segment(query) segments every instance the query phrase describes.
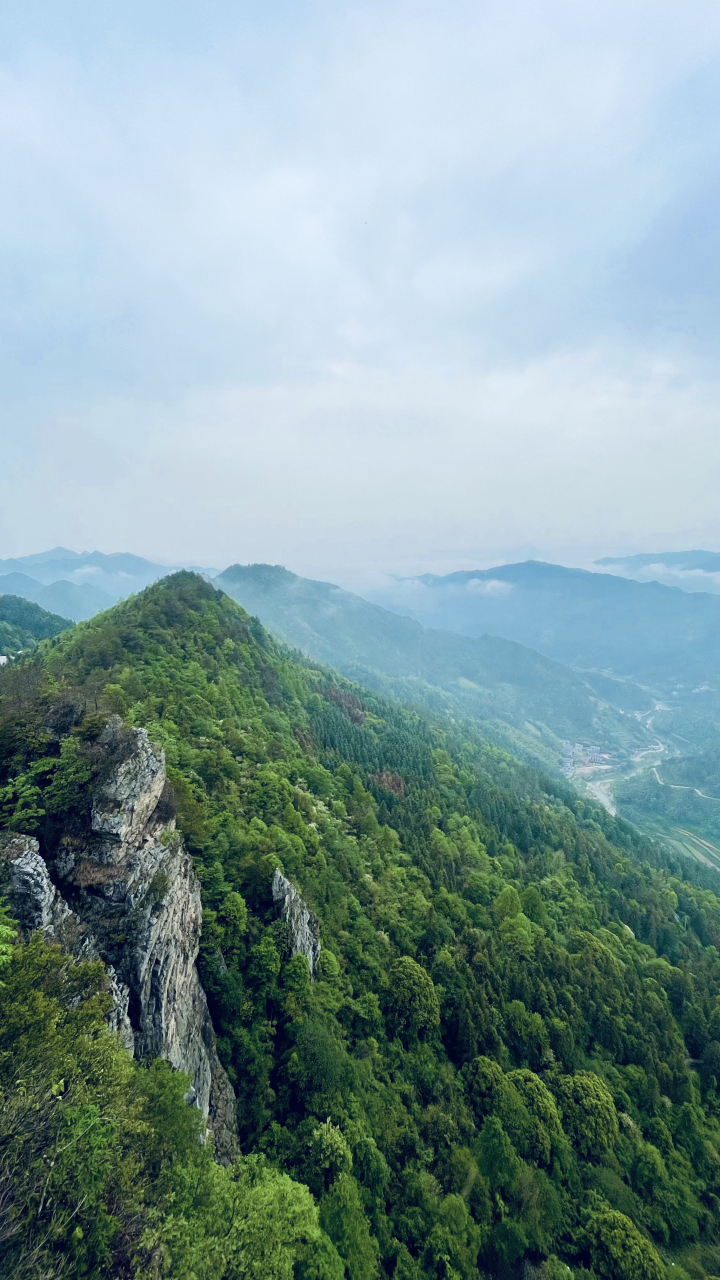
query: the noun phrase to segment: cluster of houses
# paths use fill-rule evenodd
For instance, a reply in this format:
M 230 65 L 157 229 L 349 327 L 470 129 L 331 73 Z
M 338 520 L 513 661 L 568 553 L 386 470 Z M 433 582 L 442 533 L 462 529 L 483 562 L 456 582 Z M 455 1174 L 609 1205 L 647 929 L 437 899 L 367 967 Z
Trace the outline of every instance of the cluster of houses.
M 609 764 L 612 756 L 607 752 L 603 752 L 598 744 L 586 742 L 577 742 L 563 741 L 563 750 L 562 771 L 566 777 L 571 777 L 577 762 L 584 765 Z

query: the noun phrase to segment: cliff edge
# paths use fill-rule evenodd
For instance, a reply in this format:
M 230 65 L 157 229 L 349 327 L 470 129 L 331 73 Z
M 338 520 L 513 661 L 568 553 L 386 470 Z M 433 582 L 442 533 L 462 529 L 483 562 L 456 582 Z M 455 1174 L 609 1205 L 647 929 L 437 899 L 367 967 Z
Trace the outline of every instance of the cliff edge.
M 192 1079 L 189 1100 L 199 1107 L 213 1133 L 218 1158 L 226 1163 L 238 1153 L 235 1095 L 217 1054 L 206 998 L 196 970 L 202 919 L 200 888 L 192 862 L 175 827 L 163 753 L 155 750 L 144 729 L 127 729 L 116 715 L 110 719 L 97 740 L 107 766 L 93 795 L 89 830 L 62 836 L 52 861 L 44 861 L 36 838 L 8 831 L 0 835 L 0 887 L 25 934 L 40 928 L 78 959 L 102 958 L 107 967 L 108 989 L 114 1003 L 109 1021 L 131 1053 L 141 1057 L 165 1059 Z

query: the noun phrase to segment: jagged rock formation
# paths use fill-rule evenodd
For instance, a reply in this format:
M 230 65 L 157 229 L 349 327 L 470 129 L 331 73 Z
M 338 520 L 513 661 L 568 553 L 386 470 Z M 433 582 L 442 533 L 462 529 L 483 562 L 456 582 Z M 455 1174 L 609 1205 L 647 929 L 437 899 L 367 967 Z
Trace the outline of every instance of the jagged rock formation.
M 8 834 L 0 840 L 0 880 L 24 932 L 41 928 L 80 959 L 101 957 L 108 967 L 108 988 L 114 1001 L 111 1022 L 130 1051 L 145 1058 L 163 1057 L 192 1078 L 190 1098 L 208 1119 L 220 1159 L 231 1159 L 237 1149 L 235 1100 L 232 1088 L 217 1056 L 207 1002 L 196 969 L 202 920 L 200 886 L 169 807 L 163 752 L 155 752 L 145 730 L 124 729 L 118 716 L 111 718 L 97 742 L 108 763 L 93 800 L 90 830 L 84 834 L 68 834 L 61 839 L 53 862 L 46 866 L 35 838 Z
M 67 905 L 50 878 L 45 862 L 40 854 L 38 841 L 31 836 L 0 833 L 0 889 L 9 900 L 14 915 L 26 935 L 39 929 L 50 939 L 58 942 L 78 960 L 91 960 L 99 958 L 96 940 L 76 914 Z M 108 1019 L 111 1030 L 117 1032 L 126 1049 L 132 1054 L 135 1046 L 135 1038 L 128 1014 L 130 991 L 126 984 L 118 981 L 113 965 L 106 966 L 106 984 L 113 1003 Z
M 272 884 L 273 901 L 288 929 L 292 954 L 304 954 L 308 961 L 311 978 L 314 978 L 321 947 L 319 936 L 319 926 L 317 918 L 309 909 L 293 884 L 276 868 Z

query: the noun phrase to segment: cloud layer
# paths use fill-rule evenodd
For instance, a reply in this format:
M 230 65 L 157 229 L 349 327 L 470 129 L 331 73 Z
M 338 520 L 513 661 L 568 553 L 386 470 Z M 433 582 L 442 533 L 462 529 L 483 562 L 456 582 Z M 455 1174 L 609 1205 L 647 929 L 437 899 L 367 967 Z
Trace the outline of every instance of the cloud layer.
M 717 294 L 710 273 L 716 112 L 711 104 L 719 38 L 713 5 L 528 3 L 391 3 L 382 5 L 229 6 L 72 7 L 35 4 L 5 20 L 0 80 L 0 150 L 5 192 L 0 211 L 0 266 L 4 403 L 1 551 L 10 555 L 50 541 L 199 560 L 280 559 L 309 572 L 373 564 L 417 570 L 524 543 L 616 549 L 652 546 L 652 537 L 717 543 L 718 442 L 712 342 Z

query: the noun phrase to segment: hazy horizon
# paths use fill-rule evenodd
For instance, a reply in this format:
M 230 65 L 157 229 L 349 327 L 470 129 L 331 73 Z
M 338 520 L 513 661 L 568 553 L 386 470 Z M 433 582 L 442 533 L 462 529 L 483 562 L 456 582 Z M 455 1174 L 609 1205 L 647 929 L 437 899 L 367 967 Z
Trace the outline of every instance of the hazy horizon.
M 54 543 L 128 550 L 167 563 L 281 562 L 301 573 L 347 581 L 390 572 L 439 572 L 532 556 L 586 567 L 601 555 L 720 546 L 716 228 L 718 21 L 709 3 L 589 7 L 438 3 L 374 5 L 231 6 L 227 3 L 84 8 L 38 0 L 0 16 L 0 151 L 5 179 L 0 225 L 3 303 L 0 549 L 5 557 Z
M 390 567 L 380 567 L 367 561 L 358 565 L 332 565 L 324 572 L 322 563 L 317 570 L 291 558 L 286 562 L 259 559 L 253 561 L 237 556 L 224 563 L 202 564 L 196 559 L 179 557 L 168 561 L 125 548 L 106 552 L 97 547 L 77 549 L 57 543 L 43 551 L 23 551 L 14 556 L 0 555 L 0 574 L 7 572 L 2 566 L 6 561 L 29 559 L 22 571 L 33 578 L 33 562 L 61 549 L 75 556 L 91 555 L 99 551 L 103 554 L 132 554 L 169 571 L 179 568 L 191 568 L 215 576 L 235 564 L 280 564 L 290 572 L 302 577 L 334 583 L 348 590 L 372 595 L 373 590 L 390 586 L 395 579 L 404 579 L 409 582 L 425 573 L 443 575 L 464 570 L 484 570 L 530 560 L 556 564 L 566 567 L 630 578 L 640 582 L 656 581 L 688 591 L 720 592 L 720 571 L 677 568 L 663 565 L 659 552 L 657 562 L 633 572 L 620 566 L 602 565 L 586 549 L 585 554 L 551 556 L 535 546 L 488 550 L 462 560 L 458 558 Z M 99 572 L 89 565 L 61 576 L 72 581 L 93 583 L 93 576 Z

